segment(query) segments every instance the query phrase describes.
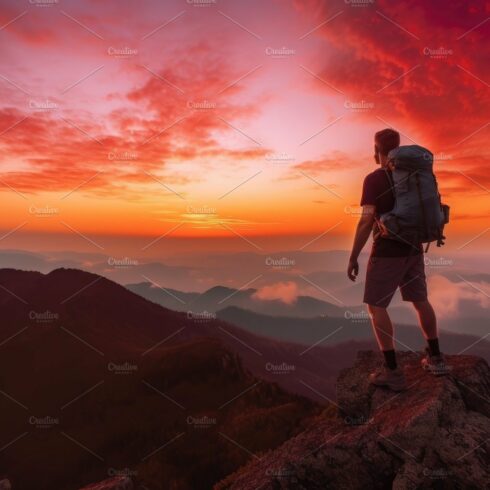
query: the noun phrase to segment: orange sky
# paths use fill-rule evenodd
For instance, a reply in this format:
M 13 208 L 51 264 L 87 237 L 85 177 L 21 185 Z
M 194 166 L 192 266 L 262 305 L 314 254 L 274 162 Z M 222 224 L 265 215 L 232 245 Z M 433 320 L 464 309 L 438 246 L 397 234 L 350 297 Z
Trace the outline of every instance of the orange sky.
M 68 234 L 83 247 L 97 236 L 190 237 L 233 237 L 247 247 L 246 237 L 280 236 L 321 238 L 317 245 L 348 246 L 357 217 L 357 207 L 363 176 L 375 168 L 372 156 L 372 133 L 389 125 L 401 131 L 403 144 L 419 143 L 436 154 L 436 169 L 444 199 L 451 205 L 450 245 L 457 248 L 472 239 L 471 247 L 481 250 L 490 243 L 487 233 L 489 204 L 488 89 L 488 7 L 483 0 L 472 2 L 345 2 L 299 1 L 197 2 L 176 0 L 172 2 L 146 1 L 143 9 L 135 2 L 3 2 L 0 11 L 2 54 L 0 64 L 0 194 L 5 211 L 0 220 L 0 248 L 23 246 L 28 235 L 53 245 L 55 235 Z

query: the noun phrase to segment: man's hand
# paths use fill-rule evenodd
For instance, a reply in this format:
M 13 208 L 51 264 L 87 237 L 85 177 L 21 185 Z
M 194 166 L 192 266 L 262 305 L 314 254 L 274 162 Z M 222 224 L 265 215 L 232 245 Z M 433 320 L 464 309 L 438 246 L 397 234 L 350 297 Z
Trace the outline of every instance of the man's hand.
M 355 281 L 358 275 L 359 271 L 359 267 L 357 259 L 350 258 L 349 261 L 348 265 L 347 274 L 349 278 L 351 281 Z
M 351 281 L 355 281 L 358 275 L 359 267 L 357 259 L 368 239 L 371 233 L 375 217 L 375 205 L 362 205 L 362 213 L 357 226 L 352 250 L 349 261 L 347 273 L 348 276 Z

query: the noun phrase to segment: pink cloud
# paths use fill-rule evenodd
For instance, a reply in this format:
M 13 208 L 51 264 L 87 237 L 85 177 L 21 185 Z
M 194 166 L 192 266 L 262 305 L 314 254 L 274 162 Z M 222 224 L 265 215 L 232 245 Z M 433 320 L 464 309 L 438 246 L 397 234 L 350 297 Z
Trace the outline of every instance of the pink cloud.
M 463 281 L 459 282 L 453 282 L 441 275 L 430 275 L 428 281 L 430 295 L 430 299 L 439 316 L 449 318 L 459 315 L 460 302 L 464 300 L 470 300 L 478 303 L 481 308 L 490 308 L 490 301 L 487 293 L 489 286 L 487 283 L 483 283 L 471 284 Z
M 251 159 L 264 155 L 267 150 L 258 147 L 244 138 L 242 147 L 224 148 L 216 136 L 235 132 L 226 122 L 251 118 L 257 110 L 253 103 L 235 102 L 234 97 L 243 90 L 239 82 L 229 87 L 230 81 L 237 80 L 239 72 L 217 54 L 215 47 L 208 43 L 199 43 L 200 63 L 184 61 L 177 55 L 161 69 L 156 69 L 151 73 L 141 67 L 135 69 L 142 81 L 126 93 L 115 94 L 122 102 L 122 106 L 96 118 L 90 111 L 63 110 L 63 106 L 51 111 L 23 111 L 19 108 L 7 107 L 0 109 L 0 129 L 3 154 L 0 160 L 6 163 L 14 158 L 23 161 L 28 167 L 3 172 L 2 181 L 22 192 L 35 192 L 49 188 L 53 190 L 69 190 L 86 181 L 83 187 L 84 192 L 123 194 L 128 193 L 128 185 L 134 183 L 154 183 L 148 172 L 165 172 L 166 160 L 189 160 L 200 158 L 226 157 L 232 160 Z M 200 175 L 187 176 L 174 173 L 167 181 L 182 184 L 201 179 Z M 96 178 L 91 178 L 100 171 Z
M 415 0 L 404 2 L 378 1 L 365 7 L 353 7 L 355 2 L 339 4 L 336 9 L 332 4 L 318 0 L 298 2 L 304 15 L 311 18 L 313 25 L 331 17 L 335 12 L 342 11 L 341 15 L 327 23 L 312 35 L 319 35 L 329 43 L 329 47 L 317 56 L 319 75 L 330 84 L 340 90 L 348 97 L 370 97 L 376 104 L 377 114 L 391 124 L 406 128 L 407 136 L 415 139 L 422 138 L 440 147 L 472 148 L 474 154 L 480 153 L 488 138 L 488 128 L 472 134 L 485 125 L 490 107 L 488 95 L 490 67 L 486 61 L 490 54 L 490 45 L 486 42 L 490 29 L 490 23 L 482 23 L 488 15 L 488 4 L 483 0 L 469 2 L 423 2 Z M 318 82 L 316 86 L 327 93 L 334 93 L 329 85 Z M 379 120 L 380 128 L 387 124 Z
M 280 282 L 260 288 L 256 293 L 255 292 L 252 298 L 265 301 L 269 300 L 278 300 L 284 302 L 282 303 L 290 304 L 294 303 L 297 299 L 299 291 L 298 292 L 298 287 L 295 282 L 289 281 L 285 282 Z

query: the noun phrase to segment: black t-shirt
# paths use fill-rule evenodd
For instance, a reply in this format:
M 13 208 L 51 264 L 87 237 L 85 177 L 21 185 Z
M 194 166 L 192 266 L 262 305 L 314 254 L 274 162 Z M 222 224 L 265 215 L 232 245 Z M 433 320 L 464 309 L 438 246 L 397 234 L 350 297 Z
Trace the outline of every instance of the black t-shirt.
M 374 205 L 376 217 L 393 209 L 395 202 L 394 196 L 392 188 L 391 171 L 379 168 L 365 177 L 360 205 Z M 387 238 L 377 237 L 373 242 L 373 247 L 370 255 L 380 257 L 397 257 L 417 254 L 422 252 L 422 246 L 419 244 L 414 246 L 403 242 Z

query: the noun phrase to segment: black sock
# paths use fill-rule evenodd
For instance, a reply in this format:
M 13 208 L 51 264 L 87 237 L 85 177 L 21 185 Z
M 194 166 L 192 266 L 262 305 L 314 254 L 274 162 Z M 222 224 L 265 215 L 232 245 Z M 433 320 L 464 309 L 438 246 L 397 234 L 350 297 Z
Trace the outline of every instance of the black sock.
M 385 359 L 385 363 L 388 368 L 392 370 L 394 370 L 397 368 L 397 364 L 395 350 L 388 350 L 386 351 L 382 351 Z
M 436 339 L 428 339 L 428 343 L 429 351 L 431 356 L 439 356 L 440 354 L 438 338 L 434 338 Z

